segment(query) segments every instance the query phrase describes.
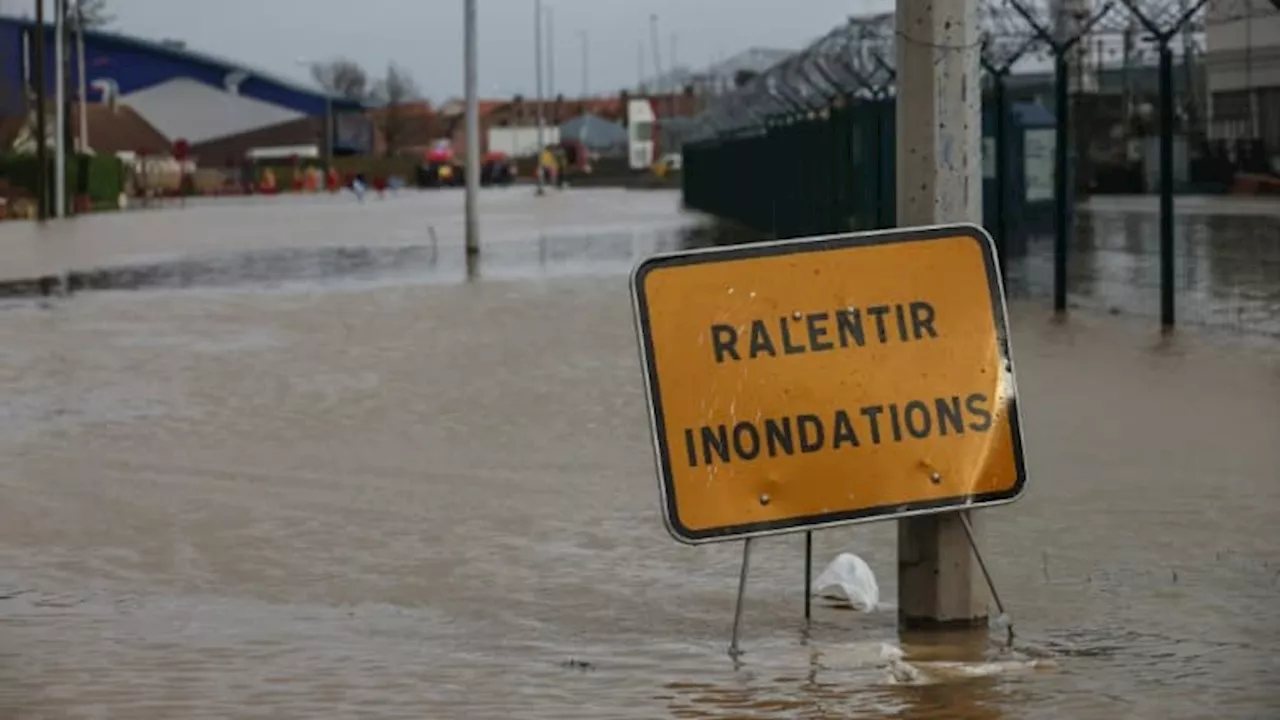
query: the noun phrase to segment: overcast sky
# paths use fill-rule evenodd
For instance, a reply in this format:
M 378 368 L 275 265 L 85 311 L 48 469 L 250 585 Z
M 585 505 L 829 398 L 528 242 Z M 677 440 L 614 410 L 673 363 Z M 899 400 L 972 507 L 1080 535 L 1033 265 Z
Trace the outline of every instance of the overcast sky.
M 185 40 L 189 47 L 222 55 L 286 76 L 309 78 L 298 60 L 316 60 L 346 54 L 374 71 L 393 61 L 410 69 L 423 93 L 436 101 L 460 94 L 462 86 L 462 0 L 109 0 L 117 31 L 153 39 L 170 38 Z M 556 91 L 575 96 L 582 90 L 582 31 L 589 41 L 589 82 L 592 93 L 614 92 L 637 82 L 639 44 L 643 42 L 646 72 L 653 73 L 649 15 L 657 14 L 663 67 L 668 67 L 673 33 L 678 64 L 698 67 L 753 46 L 797 48 L 834 27 L 848 15 L 892 8 L 892 0 L 542 0 L 554 23 Z M 478 0 L 480 36 L 480 94 L 505 97 L 519 92 L 531 95 L 534 87 L 533 0 Z M 30 8 L 34 0 L 0 0 L 0 7 L 9 13 Z

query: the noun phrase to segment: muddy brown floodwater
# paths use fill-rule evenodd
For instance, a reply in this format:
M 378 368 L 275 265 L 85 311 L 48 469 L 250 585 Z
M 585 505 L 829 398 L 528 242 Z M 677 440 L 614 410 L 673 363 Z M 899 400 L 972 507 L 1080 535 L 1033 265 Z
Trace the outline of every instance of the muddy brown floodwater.
M 997 649 L 998 633 L 933 642 L 898 636 L 892 609 L 863 615 L 819 606 L 807 632 L 802 624 L 802 537 L 763 539 L 753 554 L 740 667 L 726 658 L 740 545 L 683 548 L 663 531 L 625 274 L 610 272 L 430 282 L 312 283 L 280 288 L 96 292 L 0 305 L 0 718 L 912 718 L 1275 718 L 1280 712 L 1280 342 L 1192 329 L 1161 340 L 1148 320 L 1077 313 L 1056 324 L 1040 302 L 1016 301 L 1011 310 L 1031 474 L 1028 494 L 1014 506 L 981 512 L 989 562 L 1019 632 L 1014 652 Z M 875 568 L 889 601 L 896 596 L 892 523 L 817 533 L 816 569 L 840 551 L 857 551 Z M 883 657 L 881 644 L 902 645 L 915 676 Z

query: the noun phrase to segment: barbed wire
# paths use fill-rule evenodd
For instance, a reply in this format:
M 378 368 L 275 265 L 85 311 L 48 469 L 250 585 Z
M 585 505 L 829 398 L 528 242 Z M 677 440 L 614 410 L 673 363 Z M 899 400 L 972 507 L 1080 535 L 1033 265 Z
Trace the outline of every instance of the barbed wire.
M 978 41 L 965 45 L 939 45 L 905 35 L 896 29 L 894 12 L 851 17 L 803 49 L 729 91 L 709 99 L 698 126 L 704 130 L 695 139 L 740 132 L 823 113 L 834 104 L 857 98 L 889 97 L 895 94 L 897 43 L 901 41 L 950 51 L 980 49 L 984 72 L 1005 74 L 1026 57 L 1044 61 L 1067 46 L 1086 39 L 1109 38 L 1122 40 L 1125 57 L 1151 60 L 1159 37 L 1182 33 L 1186 52 L 1202 52 L 1203 36 L 1208 27 L 1280 14 L 1280 0 L 1272 0 L 1261 8 L 1256 0 L 1086 0 L 1074 4 L 1055 0 L 983 0 L 978 7 Z M 1112 56 L 1121 51 L 1112 46 Z

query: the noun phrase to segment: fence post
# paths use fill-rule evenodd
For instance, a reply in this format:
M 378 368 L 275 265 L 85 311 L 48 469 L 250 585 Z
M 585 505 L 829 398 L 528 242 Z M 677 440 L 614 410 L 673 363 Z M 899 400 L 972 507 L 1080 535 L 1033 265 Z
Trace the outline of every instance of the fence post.
M 1006 26 L 1002 29 L 1000 24 L 1009 20 L 1007 13 L 995 8 L 994 3 L 989 0 L 979 5 L 988 23 L 982 43 L 981 63 L 992 83 L 992 104 L 994 108 L 993 147 L 995 174 L 992 184 L 995 192 L 992 225 L 1002 278 L 1006 278 L 1011 250 L 1022 238 L 1023 231 L 1020 225 L 1011 225 L 1009 215 L 1014 212 L 1010 194 L 1015 190 L 1011 181 L 1010 134 L 1021 126 L 1014 121 L 1014 114 L 1008 96 L 1008 78 L 1015 64 L 1035 46 L 1044 42 L 1043 34 L 1035 31 L 1035 25 L 1023 12 L 1023 16 L 1032 27 L 1027 35 L 1013 32 Z M 1025 195 L 1024 188 L 1019 186 L 1016 191 Z M 986 206 L 984 202 L 984 223 Z
M 896 193 L 891 193 L 891 185 L 896 183 L 897 164 L 895 147 L 896 139 L 896 101 L 891 95 L 872 102 L 874 126 L 876 171 L 874 195 L 876 199 L 874 229 L 892 228 L 898 225 L 896 206 Z
M 1160 190 L 1160 255 L 1161 321 L 1164 331 L 1171 330 L 1175 323 L 1174 226 L 1173 178 L 1174 94 L 1172 51 L 1169 44 L 1175 34 L 1203 8 L 1208 0 L 1191 0 L 1185 4 L 1183 11 L 1168 28 L 1162 28 L 1134 4 L 1134 0 L 1121 0 L 1131 13 L 1152 35 L 1159 47 L 1160 136 L 1159 140 Z
M 1164 329 L 1171 329 L 1175 323 L 1174 262 L 1173 151 L 1174 129 L 1174 100 L 1172 51 L 1166 37 L 1160 37 L 1159 57 L 1160 117 L 1159 160 L 1161 177 L 1160 182 L 1160 274 L 1161 296 L 1161 322 Z
M 1056 230 L 1054 244 L 1054 308 L 1057 313 L 1065 312 L 1067 305 L 1067 268 L 1069 244 L 1072 235 L 1074 191 L 1071 172 L 1069 123 L 1070 111 L 1068 54 L 1076 44 L 1086 37 L 1111 9 L 1111 3 L 1105 4 L 1082 23 L 1071 37 L 1057 36 L 1038 22 L 1032 13 L 1015 0 L 1011 0 L 1011 6 L 1052 52 L 1054 56 L 1055 96 L 1055 220 Z
M 826 157 L 827 178 L 826 193 L 824 198 L 825 232 L 838 232 L 840 228 L 838 207 L 838 198 L 840 192 L 839 143 L 837 131 L 837 117 L 833 103 L 829 102 L 822 121 L 823 133 L 823 146 L 822 151 Z
M 1060 52 L 1055 48 L 1055 173 L 1054 181 L 1055 191 L 1054 284 L 1054 310 L 1059 313 L 1065 312 L 1067 305 L 1067 275 L 1068 247 L 1073 217 L 1070 205 L 1069 128 L 1070 103 L 1069 94 L 1069 66 L 1066 51 Z
M 1008 129 L 1007 114 L 1009 110 L 1007 105 L 1005 72 L 991 72 L 993 87 L 993 103 L 995 107 L 994 148 L 995 177 L 993 182 L 995 190 L 995 204 L 994 233 L 997 245 L 998 261 L 1003 278 L 1007 271 L 1008 237 L 1008 224 L 1006 220 L 1008 184 L 1007 172 L 1008 160 Z

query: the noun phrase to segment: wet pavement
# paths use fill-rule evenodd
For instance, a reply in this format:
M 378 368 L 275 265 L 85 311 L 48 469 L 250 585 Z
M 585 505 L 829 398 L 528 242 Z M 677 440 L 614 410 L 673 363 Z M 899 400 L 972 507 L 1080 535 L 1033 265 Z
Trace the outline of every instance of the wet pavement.
M 482 195 L 484 255 L 469 269 L 463 253 L 462 193 L 453 191 L 407 192 L 358 203 L 350 194 L 264 198 L 228 198 L 114 215 L 93 216 L 62 224 L 7 223 L 0 227 L 0 299 L 96 289 L 279 287 L 326 281 L 381 281 L 393 277 L 403 282 L 456 283 L 478 273 L 488 278 L 543 277 L 626 271 L 645 254 L 696 244 L 743 241 L 755 235 L 712 225 L 704 218 L 680 213 L 678 192 L 599 189 L 554 192 L 535 203 L 528 188 L 487 191 Z M 1280 337 L 1280 200 L 1251 198 L 1179 197 L 1175 230 L 1175 274 L 1178 322 Z M 1153 318 L 1159 315 L 1159 220 L 1154 197 L 1095 197 L 1078 210 L 1068 269 L 1069 301 L 1071 308 Z M 1011 297 L 1052 298 L 1052 236 L 1031 237 L 1027 256 L 1011 260 L 1006 276 Z
M 334 252 L 388 254 L 392 266 L 395 252 L 404 250 L 429 256 L 434 248 L 443 267 L 463 269 L 461 250 L 464 236 L 463 193 L 451 190 L 389 194 L 383 200 L 370 195 L 360 203 L 350 193 L 262 198 L 227 198 L 153 210 L 87 216 L 42 227 L 34 223 L 19 222 L 0 224 L 0 287 L 17 281 L 117 268 L 234 263 L 237 256 L 248 258 L 298 258 L 286 264 L 298 269 L 276 277 L 310 279 Z M 599 240 L 587 254 L 624 236 L 675 230 L 688 225 L 691 219 L 678 215 L 678 192 L 599 189 L 550 193 L 537 203 L 527 187 L 489 190 L 481 194 L 481 229 L 486 249 L 500 266 L 499 255 L 527 265 L 532 238 L 543 237 L 569 245 L 587 235 Z
M 555 198 L 598 226 L 548 218 L 534 234 L 497 236 L 472 282 L 445 219 L 437 242 L 393 243 L 431 200 L 388 200 L 387 228 L 339 233 L 362 208 L 291 208 L 305 234 L 257 249 L 235 234 L 236 252 L 208 262 L 150 262 L 158 278 L 134 292 L 90 292 L 0 305 L 0 718 L 247 717 L 812 718 L 1271 718 L 1280 711 L 1275 648 L 1280 641 L 1280 446 L 1280 345 L 1263 335 L 1190 328 L 1161 339 L 1150 320 L 1083 311 L 1053 322 L 1040 298 L 1013 301 L 1011 314 L 1030 465 L 1030 491 L 1017 505 L 981 513 L 989 562 L 1019 630 L 1014 652 L 998 649 L 999 634 L 899 639 L 892 609 L 863 615 L 819 606 L 807 631 L 802 623 L 802 538 L 764 539 L 753 553 L 741 667 L 725 657 L 740 548 L 677 546 L 662 528 L 625 273 L 641 255 L 682 242 L 670 195 L 649 193 L 630 209 L 606 208 L 633 198 L 582 193 Z M 892 523 L 818 533 L 817 563 L 849 550 L 869 560 L 889 601 L 896 595 Z M 133 245 L 129 266 L 146 266 L 147 242 L 120 228 L 114 242 Z M 206 228 L 178 244 L 212 250 L 218 233 Z M 251 281 L 236 280 L 245 257 L 260 271 Z M 881 647 L 906 643 L 903 662 Z M 226 221 L 262 238 L 249 220 Z M 170 212 L 133 215 L 156 223 Z

